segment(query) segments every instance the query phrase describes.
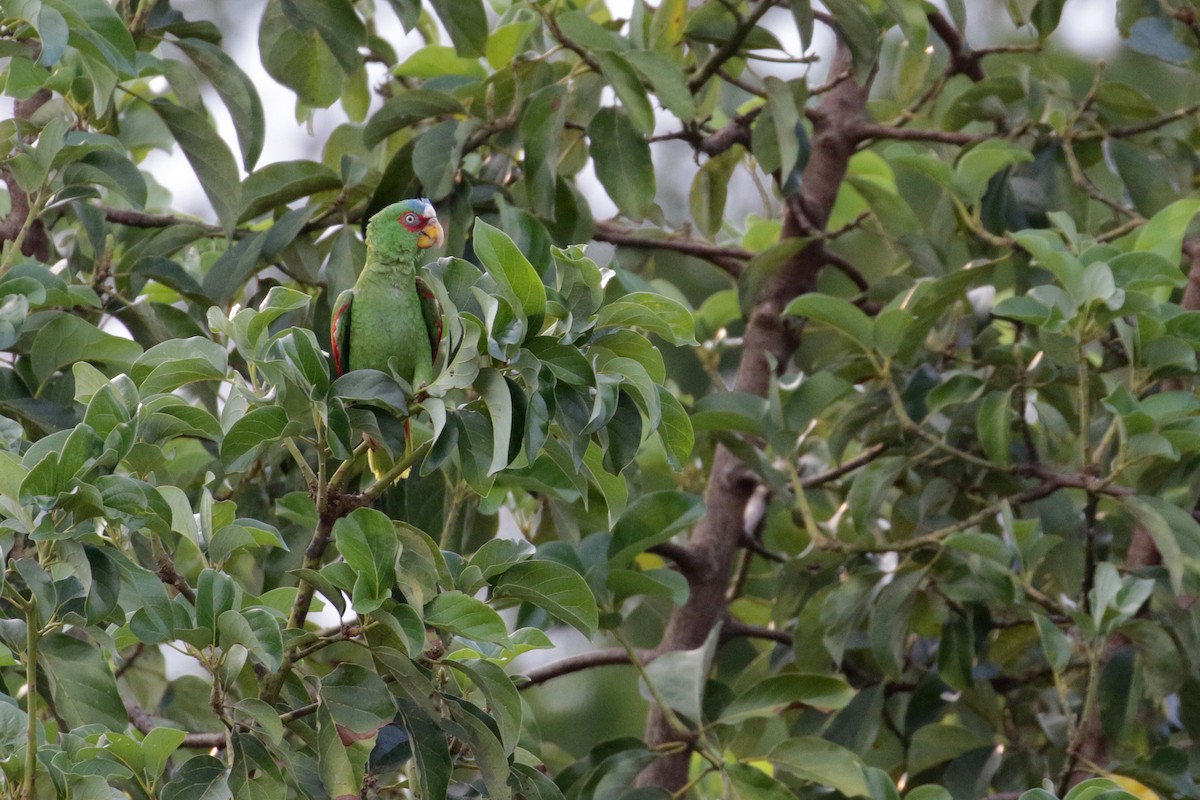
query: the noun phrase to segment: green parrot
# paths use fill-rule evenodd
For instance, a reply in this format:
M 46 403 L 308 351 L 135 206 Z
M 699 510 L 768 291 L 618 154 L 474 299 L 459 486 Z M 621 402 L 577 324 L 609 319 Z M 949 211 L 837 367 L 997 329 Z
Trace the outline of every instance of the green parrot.
M 365 265 L 353 288 L 342 292 L 335 303 L 331 321 L 331 340 L 335 370 L 339 376 L 353 369 L 374 369 L 388 372 L 390 360 L 400 374 L 415 390 L 430 382 L 442 325 L 441 313 L 433 293 L 418 275 L 417 257 L 420 250 L 438 246 L 444 241 L 444 232 L 429 201 L 423 198 L 405 200 L 387 206 L 370 218 L 366 233 L 367 255 Z
M 384 208 L 369 220 L 366 232 L 367 255 L 365 265 L 353 288 L 343 291 L 335 303 L 331 320 L 331 345 L 335 371 L 339 376 L 356 369 L 374 369 L 387 372 L 392 368 L 417 391 L 430 382 L 442 329 L 442 314 L 434 294 L 418 275 L 417 257 L 421 250 L 439 246 L 444 240 L 444 231 L 429 200 L 422 198 L 399 201 Z

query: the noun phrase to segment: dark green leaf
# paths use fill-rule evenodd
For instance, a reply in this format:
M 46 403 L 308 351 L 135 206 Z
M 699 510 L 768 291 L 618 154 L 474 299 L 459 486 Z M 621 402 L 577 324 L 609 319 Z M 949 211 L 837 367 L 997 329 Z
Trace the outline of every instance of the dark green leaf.
M 656 194 L 655 178 L 649 145 L 624 111 L 615 107 L 604 107 L 598 112 L 589 124 L 587 132 L 597 177 L 619 209 L 632 219 L 641 220 L 650 214 Z
M 241 187 L 237 164 L 228 148 L 206 117 L 197 112 L 162 99 L 155 99 L 150 104 L 170 130 L 196 175 L 228 236 L 236 224 L 241 208 Z
M 495 585 L 493 594 L 496 598 L 513 597 L 535 605 L 574 627 L 586 636 L 594 636 L 598 622 L 596 601 L 586 582 L 578 572 L 557 562 L 538 560 L 530 560 L 515 565 L 506 571 Z

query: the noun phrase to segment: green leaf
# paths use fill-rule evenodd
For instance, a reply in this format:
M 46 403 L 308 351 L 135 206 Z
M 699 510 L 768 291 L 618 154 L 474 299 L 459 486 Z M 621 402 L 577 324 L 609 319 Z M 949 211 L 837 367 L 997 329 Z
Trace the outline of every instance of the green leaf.
M 609 548 L 609 564 L 615 567 L 625 566 L 633 556 L 669 539 L 677 532 L 697 521 L 704 513 L 703 499 L 697 495 L 673 491 L 660 491 L 644 494 L 628 506 L 614 527 L 612 539 Z
M 512 597 L 532 604 L 546 611 L 552 616 L 570 625 L 589 637 L 595 634 L 598 623 L 598 612 L 595 598 L 583 577 L 576 571 L 557 562 L 538 560 L 532 560 L 519 563 L 506 570 L 494 587 L 494 598 Z
M 333 535 L 342 556 L 354 571 L 356 576 L 352 594 L 352 607 L 357 614 L 367 614 L 376 611 L 389 596 L 395 580 L 395 566 L 399 553 L 399 544 L 393 524 L 384 514 L 373 509 L 360 508 L 335 522 Z
M 460 56 L 482 56 L 485 51 L 488 38 L 489 24 L 482 0 L 430 0 L 431 4 L 445 27 L 457 51 Z
M 852 60 L 857 77 L 861 81 L 871 72 L 877 59 L 880 40 L 880 30 L 864 5 L 856 0 L 833 0 L 825 4 L 836 20 L 837 26 L 851 52 Z
M 151 101 L 151 106 L 171 131 L 192 168 L 227 235 L 231 235 L 241 208 L 241 184 L 237 164 L 227 146 L 205 116 L 195 111 L 160 98 Z
M 507 644 L 508 640 L 507 630 L 501 618 L 493 609 L 476 599 L 458 591 L 447 591 L 435 597 L 425 608 L 424 617 L 426 624 L 477 641 Z
M 171 780 L 161 791 L 161 800 L 226 800 L 232 797 L 225 764 L 210 755 L 192 756 L 182 764 Z
M 597 177 L 613 201 L 624 214 L 635 220 L 641 220 L 650 215 L 656 194 L 655 179 L 649 144 L 624 110 L 614 107 L 604 107 L 599 110 L 588 126 L 587 132 Z
M 264 11 L 259 30 L 258 42 L 262 64 L 270 76 L 295 92 L 299 103 L 310 108 L 326 108 L 341 97 L 343 72 L 337 59 L 316 28 L 309 26 L 300 29 L 292 24 L 281 0 L 269 0 Z
M 671 708 L 695 722 L 700 722 L 702 715 L 702 698 L 718 640 L 719 628 L 714 628 L 700 647 L 694 649 L 667 651 L 645 666 L 643 681 L 648 681 Z
M 320 695 L 323 703 L 336 723 L 358 734 L 372 734 L 395 717 L 395 707 L 388 687 L 377 673 L 357 664 L 343 663 L 320 680 Z
M 244 169 L 248 171 L 253 169 L 262 151 L 265 137 L 265 116 L 262 103 L 253 82 L 232 57 L 216 45 L 198 38 L 179 38 L 173 43 L 183 50 L 216 90 L 229 112 L 238 139 Z
M 332 800 L 349 800 L 360 796 L 360 785 L 363 771 L 355 768 L 337 730 L 337 725 L 325 704 L 319 703 L 316 714 L 317 732 L 317 749 L 320 779 L 325 791 Z
M 792 800 L 797 796 L 783 784 L 753 765 L 740 763 L 724 764 L 724 770 L 729 779 L 732 791 L 728 797 L 732 800 Z
M 186 736 L 186 731 L 164 726 L 157 726 L 144 736 L 141 747 L 145 763 L 145 771 L 148 776 L 155 777 L 161 775 L 170 757 L 182 744 Z
M 496 281 L 503 296 L 519 309 L 528 321 L 526 340 L 540 334 L 546 310 L 546 289 L 539 275 L 524 255 L 504 232 L 477 217 L 473 230 L 473 247 L 480 262 Z
M 389 98 L 367 123 L 363 130 L 363 142 L 368 147 L 373 147 L 388 136 L 397 131 L 428 119 L 462 114 L 464 109 L 456 98 L 446 93 L 425 89 L 413 89 Z
M 211 340 L 201 337 L 192 337 L 187 339 L 172 339 L 152 347 L 135 361 L 129 372 L 144 396 L 171 392 L 180 387 L 198 381 L 221 380 L 226 376 L 228 356 L 226 350 Z
M 339 176 L 333 170 L 315 161 L 301 161 L 274 162 L 249 175 L 242 187 L 241 197 L 243 206 L 238 216 L 239 223 L 250 220 L 294 201 L 321 192 L 340 188 L 342 184 Z
M 1144 495 L 1124 498 L 1123 502 L 1130 510 L 1139 523 L 1149 532 L 1169 577 L 1172 588 L 1176 593 L 1182 593 L 1185 571 L 1195 572 L 1200 568 L 1192 555 L 1200 550 L 1200 525 L 1190 513 L 1163 498 Z
M 44 673 L 49 682 L 55 710 L 71 727 L 97 723 L 111 730 L 124 730 L 128 724 L 128 718 L 112 673 L 99 648 L 90 642 L 62 633 L 53 633 L 41 638 L 37 653 L 45 666 Z
M 513 794 L 508 784 L 509 766 L 507 755 L 500 741 L 481 713 L 472 705 L 449 697 L 448 709 L 452 720 L 458 725 L 459 735 L 470 748 L 487 790 L 488 797 L 494 800 L 513 800 Z
M 446 738 L 439 725 L 433 721 L 433 716 L 423 712 L 410 703 L 400 703 L 400 713 L 404 720 L 404 727 L 410 734 L 413 745 L 413 756 L 416 767 L 416 782 L 423 791 L 423 795 L 432 798 L 443 798 L 447 796 L 447 791 L 453 766 Z
M 674 299 L 652 292 L 632 292 L 601 308 L 596 319 L 596 329 L 638 327 L 662 337 L 674 345 L 696 344 L 693 314 L 683 305 Z
M 735 699 L 723 710 L 719 721 L 724 724 L 733 724 L 752 717 L 775 716 L 781 712 L 795 706 L 802 705 L 827 710 L 843 709 L 855 696 L 855 691 L 839 676 L 789 673 L 770 677 L 756 683 L 746 692 Z
M 989 746 L 994 743 L 988 738 L 960 726 L 949 724 L 930 724 L 919 728 L 913 735 L 908 755 L 907 766 L 911 774 L 918 774 L 927 769 L 955 758 L 970 750 Z
M 1141 228 L 1137 236 L 1135 247 L 1136 251 L 1149 251 L 1164 256 L 1171 264 L 1178 264 L 1181 257 L 1183 239 L 1192 221 L 1200 211 L 1200 199 L 1186 198 L 1176 201 L 1155 213 L 1148 223 Z
M 642 134 L 648 136 L 652 134 L 654 129 L 654 112 L 648 100 L 639 75 L 628 61 L 615 51 L 598 49 L 591 54 L 600 67 L 605 77 L 609 81 L 629 118 Z
M 969 203 L 975 203 L 983 196 L 991 178 L 1003 169 L 1015 164 L 1031 162 L 1034 156 L 1026 149 L 1005 141 L 987 141 L 977 145 L 968 151 L 960 158 L 955 170 L 953 181 L 953 188 L 963 200 Z
M 142 353 L 142 347 L 134 341 L 103 332 L 83 319 L 69 314 L 58 314 L 39 329 L 30 349 L 31 365 L 35 376 L 40 383 L 45 383 L 55 371 L 78 361 L 97 362 L 107 364 L 119 370 L 128 370 L 132 364 Z
M 691 122 L 696 116 L 696 98 L 688 87 L 684 74 L 679 65 L 666 55 L 650 50 L 626 50 L 621 55 L 634 66 L 650 84 L 662 106 L 669 110 L 684 122 Z M 660 9 L 668 3 L 661 3 Z
M 847 796 L 866 796 L 870 795 L 863 773 L 863 766 L 857 755 L 841 746 L 817 737 L 806 736 L 784 740 L 767 757 L 776 767 L 817 785 L 830 787 Z
M 981 401 L 976 419 L 977 435 L 985 453 L 990 460 L 1001 466 L 1007 466 L 1011 461 L 1010 443 L 1011 439 L 1011 405 L 1012 387 L 1005 391 L 990 391 Z
M 486 699 L 488 708 L 500 731 L 500 740 L 505 752 L 510 754 L 515 749 L 521 732 L 522 718 L 522 703 L 517 689 L 512 680 L 499 665 L 482 659 L 471 659 L 464 661 L 446 660 L 446 665 L 463 672 L 482 693 Z
M 288 424 L 287 412 L 280 406 L 267 406 L 254 409 L 245 415 L 236 420 L 226 433 L 221 444 L 221 459 L 229 471 L 238 472 L 247 468 L 263 447 L 277 441 L 282 435 Z
M 715 237 L 724 224 L 729 181 L 734 171 L 741 162 L 744 152 L 742 148 L 736 146 L 720 154 L 708 159 L 697 172 L 693 180 L 689 194 L 689 200 L 692 216 L 701 231 L 711 238 Z
M 658 390 L 661 409 L 661 420 L 658 428 L 670 466 L 677 471 L 682 469 L 691 456 L 695 440 L 693 425 L 686 411 L 675 395 L 663 386 L 659 386 Z
M 860 309 L 852 303 L 842 298 L 814 293 L 808 293 L 797 298 L 788 304 L 783 313 L 790 316 L 803 316 L 815 321 L 829 325 L 857 344 L 864 350 L 869 351 L 874 345 L 874 327 L 870 318 Z
M 1071 652 L 1071 646 L 1069 640 L 1057 625 L 1043 615 L 1034 613 L 1034 617 L 1043 651 L 1050 666 L 1057 673 L 1061 673 L 1069 664 Z

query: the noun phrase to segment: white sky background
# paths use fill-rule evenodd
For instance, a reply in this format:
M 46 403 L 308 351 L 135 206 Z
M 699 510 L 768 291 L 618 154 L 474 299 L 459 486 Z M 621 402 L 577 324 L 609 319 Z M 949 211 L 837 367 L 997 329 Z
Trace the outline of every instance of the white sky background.
M 294 94 L 271 78 L 262 66 L 257 50 L 258 24 L 266 0 L 239 0 L 235 13 L 231 4 L 210 0 L 178 0 L 173 4 L 189 19 L 210 18 L 224 30 L 226 47 L 257 88 L 265 108 L 266 142 L 257 168 L 273 162 L 301 159 L 319 160 L 321 149 L 330 132 L 347 119 L 339 104 L 314 112 L 309 122 L 296 122 Z M 1110 54 L 1121 45 L 1114 23 L 1116 0 L 1068 0 L 1056 37 L 1067 47 L 1089 57 L 1099 58 Z M 155 151 L 139 165 L 172 192 L 174 209 L 212 220 L 216 218 L 193 172 L 180 152 Z M 991 15 L 979 12 L 994 0 L 977 0 L 968 13 L 967 41 L 978 45 L 1012 33 L 1005 11 L 996 4 Z M 376 4 L 378 33 L 393 45 L 401 59 L 423 44 L 417 33 L 406 34 L 387 3 L 379 0 Z M 678 195 L 677 207 L 687 208 L 686 195 L 695 166 L 688 160 L 669 159 L 669 172 L 659 172 L 660 193 Z M 589 200 L 596 218 L 611 217 L 617 210 L 598 183 L 589 164 L 580 176 L 579 187 Z M 790 53 L 799 54 L 800 45 L 786 8 L 770 11 L 763 20 Z M 211 89 L 207 96 L 219 132 L 235 154 L 239 152 L 230 116 Z M 755 68 L 763 74 L 780 73 L 795 76 L 798 66 L 755 62 Z M 833 35 L 823 26 L 817 25 L 814 46 L 817 52 L 830 52 Z M 632 5 L 631 0 L 609 0 L 614 17 L 627 19 Z M 369 84 L 374 87 L 384 78 L 384 69 L 380 64 L 368 64 Z M 745 196 L 758 198 L 747 180 Z M 825 64 L 814 65 L 814 76 L 823 73 Z M 375 97 L 370 111 L 376 110 L 382 101 Z M 240 25 L 229 26 L 234 13 Z M 996 19 L 1004 26 L 990 30 Z

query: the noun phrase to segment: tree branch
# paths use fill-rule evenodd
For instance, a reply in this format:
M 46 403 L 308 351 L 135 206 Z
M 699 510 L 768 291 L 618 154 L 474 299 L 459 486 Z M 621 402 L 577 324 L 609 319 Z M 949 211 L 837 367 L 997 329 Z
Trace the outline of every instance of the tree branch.
M 852 471 L 873 461 L 885 452 L 887 446 L 880 443 L 872 446 L 858 455 L 831 469 L 801 478 L 800 483 L 803 488 L 813 488 L 833 481 Z
M 524 674 L 525 681 L 516 688 L 522 690 L 545 683 L 555 678 L 596 667 L 615 665 L 627 665 L 631 663 L 628 652 L 622 647 L 592 651 L 565 658 L 544 666 L 530 670 Z M 651 657 L 651 653 L 638 653 L 643 659 L 643 663 L 647 663 Z
M 23 255 L 45 262 L 50 259 L 50 241 L 42 220 L 30 217 L 37 213 L 28 195 L 19 185 L 8 167 L 0 167 L 0 179 L 7 185 L 10 202 L 10 212 L 0 223 L 0 241 L 11 241 L 18 244 Z M 15 120 L 28 120 L 53 96 L 49 90 L 41 89 L 25 100 L 16 100 L 13 105 L 13 116 Z
M 743 513 L 757 482 L 744 476 L 745 469 L 736 455 L 722 445 L 717 447 L 705 496 L 706 513 L 693 530 L 687 547 L 702 560 L 703 570 L 688 576 L 690 591 L 687 603 L 672 613 L 657 652 L 695 649 L 727 614 L 725 594 L 744 525 Z M 787 197 L 781 238 L 815 237 L 823 231 L 857 143 L 852 133 L 863 123 L 868 88 L 847 77 L 828 91 L 809 115 L 813 123 L 811 155 L 805 167 L 797 194 Z M 733 386 L 736 391 L 766 396 L 771 382 L 773 363 L 777 369 L 789 362 L 799 342 L 795 327 L 782 317 L 782 311 L 793 298 L 815 288 L 817 274 L 828 262 L 822 251 L 824 242 L 818 238 L 789 259 L 754 304 L 746 330 L 742 356 Z M 639 776 L 638 785 L 663 787 L 675 793 L 686 784 L 689 754 L 683 749 L 655 760 Z M 648 747 L 653 749 L 679 742 L 679 736 L 660 709 L 650 709 L 645 735 Z M 840 43 L 830 72 L 836 76 L 850 68 L 849 48 Z
M 633 230 L 608 221 L 596 221 L 593 236 L 595 240 L 621 246 L 672 251 L 706 260 L 721 268 L 735 278 L 739 276 L 744 268 L 744 262 L 753 257 L 753 253 L 737 247 L 716 245 L 684 238 L 671 237 L 662 239 L 650 239 L 635 235 Z
M 695 95 L 714 74 L 731 58 L 735 56 L 747 37 L 765 13 L 776 4 L 773 0 L 759 0 L 758 4 L 744 17 L 740 21 L 732 34 L 717 49 L 713 51 L 688 82 L 688 88 Z
M 966 146 L 978 143 L 993 138 L 988 136 L 955 131 L 908 128 L 871 123 L 859 125 L 856 133 L 861 140 L 882 139 L 913 141 L 921 141 Z
M 950 75 L 963 74 L 975 83 L 987 78 L 982 68 L 980 55 L 970 49 L 961 33 L 940 11 L 933 11 L 927 15 L 930 25 L 946 45 L 950 53 L 951 60 Z
M 221 732 L 211 733 L 188 732 L 180 746 L 184 748 L 190 748 L 207 750 L 218 749 L 224 749 L 228 743 L 226 734 Z M 124 706 L 132 724 L 143 734 L 147 734 L 159 726 L 155 723 L 154 718 L 134 701 L 127 699 L 123 699 Z

